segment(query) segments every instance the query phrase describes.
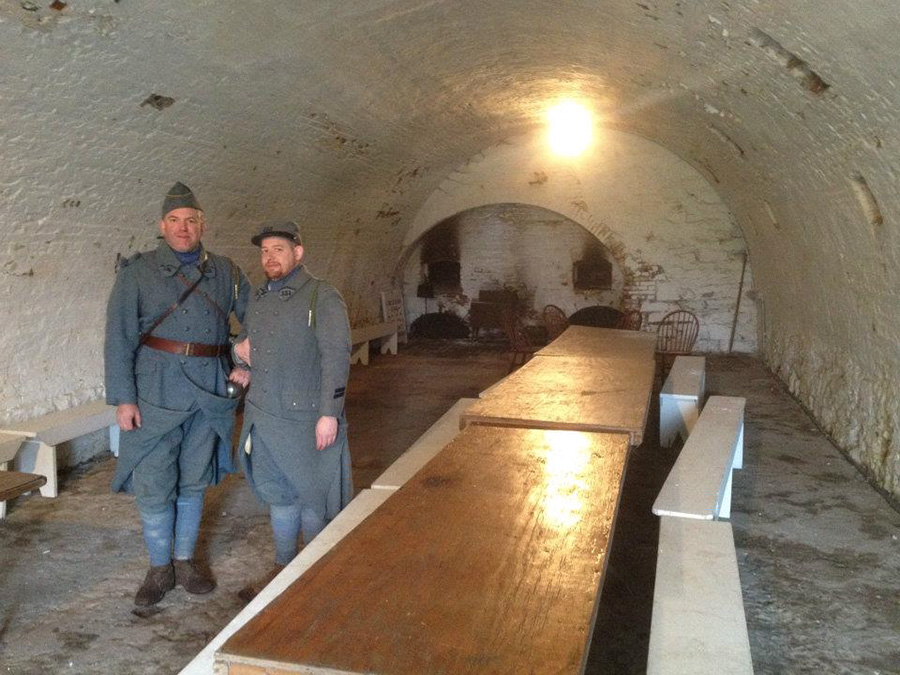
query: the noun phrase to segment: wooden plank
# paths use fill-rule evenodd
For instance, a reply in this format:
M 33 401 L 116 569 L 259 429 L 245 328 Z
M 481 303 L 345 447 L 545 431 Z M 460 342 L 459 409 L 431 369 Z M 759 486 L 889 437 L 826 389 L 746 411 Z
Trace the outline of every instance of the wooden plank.
M 633 445 L 641 444 L 647 418 L 655 371 L 655 363 L 651 352 L 648 357 L 534 357 L 522 367 L 491 388 L 462 415 L 462 423 L 597 432 L 629 433 Z
M 16 456 L 23 442 L 29 437 L 24 434 L 18 433 L 0 432 L 0 465 L 12 461 Z
M 277 668 L 303 673 L 377 673 L 381 675 L 419 675 L 423 673 L 582 673 L 604 571 L 628 448 L 627 436 L 474 426 L 466 429 L 412 480 L 390 496 L 382 506 L 223 646 L 218 658 L 225 663 L 243 663 L 241 673 L 259 675 Z
M 653 333 L 581 326 L 569 326 L 558 338 L 535 354 L 541 356 L 583 357 L 598 358 L 617 357 L 624 358 L 652 358 L 655 351 L 656 337 Z
M 703 522 L 679 518 L 663 517 L 660 524 L 659 550 L 655 584 L 647 671 L 648 675 L 752 675 L 753 668 L 732 530 L 729 522 Z
M 398 489 L 410 479 L 449 443 L 460 432 L 460 415 L 478 399 L 464 398 L 458 401 L 443 415 L 418 439 L 380 476 L 371 484 L 374 489 Z
M 46 477 L 35 474 L 12 471 L 0 471 L 0 502 L 12 499 L 32 490 L 37 489 L 46 483 Z
M 305 546 L 294 560 L 239 613 L 226 626 L 178 675 L 212 675 L 214 668 L 215 653 L 229 638 L 268 605 L 384 502 L 392 493 L 387 491 L 370 489 L 359 492 L 345 509 L 341 511 L 310 544 Z
M 710 520 L 728 516 L 730 511 L 730 498 L 732 469 L 741 467 L 742 434 L 745 399 L 738 397 L 711 396 L 708 401 L 677 459 L 652 507 L 653 514 Z M 726 503 L 728 512 L 722 512 Z
M 96 400 L 67 409 L 50 413 L 12 425 L 0 431 L 21 434 L 36 438 L 47 445 L 52 446 L 112 425 L 116 423 L 116 407 L 107 404 L 102 400 Z

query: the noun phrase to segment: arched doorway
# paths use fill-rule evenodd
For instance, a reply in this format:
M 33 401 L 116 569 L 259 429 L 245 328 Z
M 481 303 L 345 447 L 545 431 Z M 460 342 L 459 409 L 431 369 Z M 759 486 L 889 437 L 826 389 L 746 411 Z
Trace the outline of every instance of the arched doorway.
M 499 317 L 492 321 L 490 315 L 478 317 L 479 303 L 500 299 L 517 303 L 517 314 L 536 324 L 545 305 L 556 304 L 568 315 L 584 307 L 599 305 L 622 307 L 625 280 L 621 266 L 609 249 L 584 227 L 564 215 L 531 204 L 503 203 L 483 205 L 460 212 L 435 224 L 413 243 L 404 257 L 403 288 L 408 321 L 412 323 L 425 313 L 451 313 L 465 320 L 474 319 L 474 328 L 499 328 Z

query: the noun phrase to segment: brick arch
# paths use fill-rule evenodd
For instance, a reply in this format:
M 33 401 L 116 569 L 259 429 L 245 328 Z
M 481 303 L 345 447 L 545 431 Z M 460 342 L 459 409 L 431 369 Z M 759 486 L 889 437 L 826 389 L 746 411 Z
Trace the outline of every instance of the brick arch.
M 609 128 L 602 130 L 592 151 L 576 161 L 556 159 L 548 154 L 542 139 L 532 136 L 517 137 L 484 150 L 453 171 L 432 191 L 412 219 L 404 237 L 400 266 L 394 271 L 401 274 L 415 243 L 432 226 L 469 209 L 496 203 L 528 204 L 556 213 L 580 225 L 609 250 L 623 273 L 625 300 L 630 306 L 640 306 L 649 324 L 673 309 L 688 309 L 702 318 L 698 350 L 713 352 L 727 350 L 732 326 L 736 326 L 735 350 L 755 352 L 758 336 L 756 304 L 746 293 L 753 287 L 752 268 L 748 267 L 738 322 L 734 324 L 734 310 L 746 247 L 740 227 L 714 187 L 699 171 L 671 151 L 641 136 Z
M 401 254 L 395 267 L 394 279 L 402 279 L 403 272 L 411 256 L 428 232 L 447 220 L 460 216 L 466 212 L 507 203 L 512 203 L 523 206 L 540 208 L 568 219 L 595 237 L 610 253 L 623 274 L 627 279 L 626 260 L 622 254 L 623 246 L 608 229 L 594 223 L 594 229 L 589 225 L 578 220 L 577 216 L 580 211 L 574 208 L 570 209 L 570 213 L 564 213 L 543 204 L 520 202 L 483 202 L 462 208 L 439 219 L 426 226 L 419 226 L 415 223 L 410 229 L 411 234 L 414 230 L 418 232 L 412 240 L 405 241 Z

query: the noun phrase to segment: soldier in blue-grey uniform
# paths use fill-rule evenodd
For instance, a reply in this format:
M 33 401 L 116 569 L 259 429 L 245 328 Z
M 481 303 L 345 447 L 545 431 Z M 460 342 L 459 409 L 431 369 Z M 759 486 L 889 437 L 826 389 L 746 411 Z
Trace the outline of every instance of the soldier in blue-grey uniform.
M 261 249 L 261 261 L 267 280 L 250 298 L 245 323 L 247 339 L 235 345 L 237 360 L 250 363 L 254 378 L 246 398 L 239 451 L 246 477 L 256 495 L 269 506 L 275 545 L 275 564 L 268 574 L 239 591 L 242 599 L 249 600 L 297 555 L 300 532 L 307 544 L 352 498 L 351 468 L 344 408 L 351 348 L 350 330 L 345 303 L 335 287 L 311 275 L 302 263 L 304 249 L 297 224 L 292 221 L 269 221 L 250 240 Z
M 232 470 L 231 442 L 237 398 L 229 397 L 228 380 L 247 386 L 250 372 L 238 369 L 228 373 L 229 317 L 233 314 L 242 322 L 250 293 L 250 284 L 241 270 L 230 259 L 207 252 L 200 241 L 205 229 L 204 213 L 190 188 L 177 182 L 164 198 L 160 228 L 162 239 L 156 250 L 144 252 L 122 261 L 108 302 L 105 347 L 106 401 L 117 407 L 117 421 L 122 431 L 113 490 L 134 492 L 151 566 L 134 599 L 137 606 L 157 604 L 176 584 L 191 593 L 206 593 L 216 587 L 208 569 L 196 563 L 194 551 L 199 532 L 205 489 Z

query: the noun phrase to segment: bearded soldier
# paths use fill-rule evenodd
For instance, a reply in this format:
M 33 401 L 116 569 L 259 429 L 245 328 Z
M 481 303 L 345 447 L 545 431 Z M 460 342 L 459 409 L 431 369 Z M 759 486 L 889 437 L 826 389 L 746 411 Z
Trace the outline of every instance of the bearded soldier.
M 237 357 L 253 366 L 253 383 L 248 393 L 239 448 L 247 479 L 257 496 L 268 505 L 275 544 L 275 565 L 266 576 L 242 589 L 239 596 L 248 601 L 297 554 L 300 531 L 307 543 L 351 500 L 352 488 L 344 402 L 349 369 L 351 342 L 346 306 L 338 291 L 330 284 L 312 276 L 302 263 L 304 249 L 297 224 L 291 221 L 266 222 L 250 241 L 261 249 L 261 264 L 268 280 L 250 297 L 246 321 L 247 339 L 236 346 Z

